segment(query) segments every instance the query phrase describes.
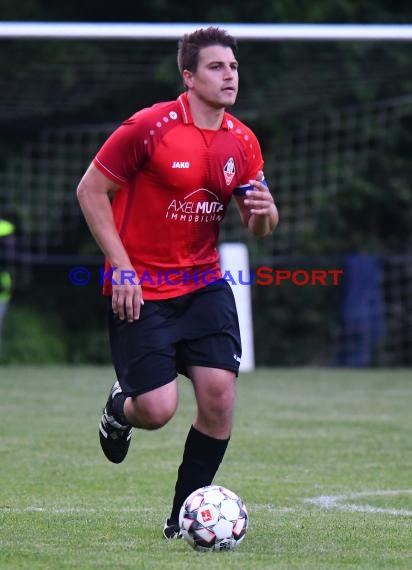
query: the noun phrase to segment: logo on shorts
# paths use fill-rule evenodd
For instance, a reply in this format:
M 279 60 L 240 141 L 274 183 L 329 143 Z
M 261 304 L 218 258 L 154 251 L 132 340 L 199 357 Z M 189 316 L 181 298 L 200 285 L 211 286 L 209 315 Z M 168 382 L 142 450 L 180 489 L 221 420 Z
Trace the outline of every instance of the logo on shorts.
M 234 360 L 240 363 L 241 361 L 241 357 L 239 355 L 235 354 L 233 354 L 233 356 Z
M 224 175 L 225 179 L 227 185 L 230 185 L 236 172 L 235 164 L 234 161 L 233 157 L 230 157 L 224 167 L 223 170 Z

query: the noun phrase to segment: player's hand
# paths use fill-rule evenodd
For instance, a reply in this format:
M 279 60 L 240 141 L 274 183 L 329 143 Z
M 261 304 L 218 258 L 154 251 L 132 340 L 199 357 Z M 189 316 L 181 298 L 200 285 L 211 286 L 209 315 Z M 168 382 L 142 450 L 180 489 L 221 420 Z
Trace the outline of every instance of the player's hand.
M 120 267 L 113 270 L 112 281 L 113 281 L 112 288 L 112 308 L 114 313 L 122 320 L 127 319 L 128 323 L 139 319 L 141 307 L 144 304 L 142 290 L 139 283 L 139 279 L 133 267 Z
M 253 186 L 253 190 L 247 190 L 244 204 L 250 208 L 249 212 L 260 216 L 264 215 L 268 215 L 273 212 L 274 200 L 267 186 L 262 181 L 264 177 L 263 172 L 259 171 L 256 177 L 256 180 L 250 180 L 250 184 Z

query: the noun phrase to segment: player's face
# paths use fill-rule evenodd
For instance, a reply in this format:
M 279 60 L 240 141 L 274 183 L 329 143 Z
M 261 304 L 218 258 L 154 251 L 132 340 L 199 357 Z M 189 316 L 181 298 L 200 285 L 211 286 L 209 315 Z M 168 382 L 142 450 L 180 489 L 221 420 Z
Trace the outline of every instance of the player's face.
M 200 50 L 197 70 L 194 73 L 186 72 L 185 79 L 188 86 L 196 96 L 209 106 L 220 109 L 233 105 L 235 102 L 238 90 L 238 64 L 231 48 L 217 45 L 204 48 Z

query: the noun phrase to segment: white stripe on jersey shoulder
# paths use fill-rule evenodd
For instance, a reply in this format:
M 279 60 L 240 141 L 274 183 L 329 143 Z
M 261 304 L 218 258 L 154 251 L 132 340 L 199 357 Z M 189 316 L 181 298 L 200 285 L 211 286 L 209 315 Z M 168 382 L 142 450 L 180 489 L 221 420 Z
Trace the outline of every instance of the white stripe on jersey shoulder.
M 178 100 L 182 109 L 182 112 L 184 117 L 184 121 L 186 124 L 190 121 L 189 120 L 185 107 L 185 106 L 182 99 L 182 95 L 181 94 L 178 98 Z

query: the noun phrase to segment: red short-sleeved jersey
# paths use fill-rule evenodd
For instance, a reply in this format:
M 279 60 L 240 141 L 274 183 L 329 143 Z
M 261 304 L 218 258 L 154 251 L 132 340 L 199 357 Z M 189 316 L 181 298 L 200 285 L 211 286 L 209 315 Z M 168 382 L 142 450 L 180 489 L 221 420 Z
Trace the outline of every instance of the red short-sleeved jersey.
M 207 284 L 210 276 L 220 277 L 217 246 L 220 224 L 224 217 L 232 194 L 243 194 L 264 164 L 259 144 L 251 129 L 226 112 L 220 129 L 215 131 L 200 129 L 194 125 L 186 94 L 182 94 L 176 101 L 160 103 L 140 111 L 124 122 L 106 141 L 94 159 L 95 166 L 107 177 L 121 186 L 114 196 L 112 206 L 117 229 L 136 272 L 135 282 L 141 282 L 144 298 L 149 300 L 171 298 L 187 293 Z M 111 280 L 104 278 L 103 294 L 111 294 Z M 111 270 L 106 261 L 106 272 Z

